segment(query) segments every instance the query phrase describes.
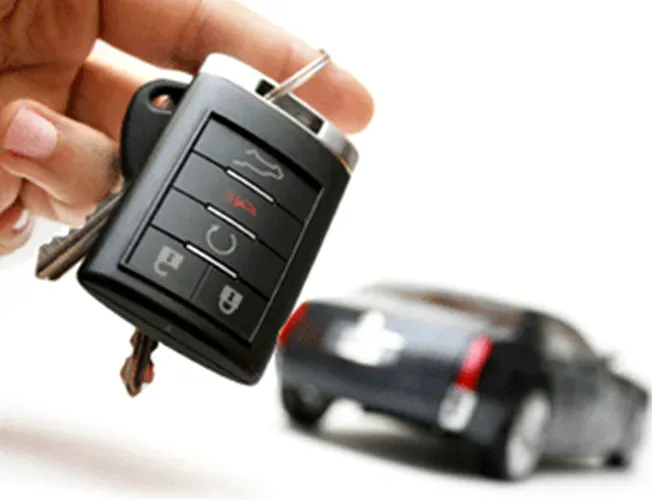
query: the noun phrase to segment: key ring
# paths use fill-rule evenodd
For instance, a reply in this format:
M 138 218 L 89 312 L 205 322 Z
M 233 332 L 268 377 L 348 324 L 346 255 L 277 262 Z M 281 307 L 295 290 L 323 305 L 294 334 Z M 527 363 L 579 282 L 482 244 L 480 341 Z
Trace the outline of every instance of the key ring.
M 278 86 L 268 92 L 263 98 L 269 101 L 273 101 L 282 97 L 293 91 L 308 81 L 312 78 L 325 67 L 327 66 L 331 59 L 329 55 L 322 49 L 320 49 L 321 56 L 313 61 L 278 85 Z
M 290 92 L 301 86 L 323 69 L 331 61 L 331 57 L 322 48 L 318 57 L 294 74 L 280 83 L 273 80 L 268 76 L 235 59 L 219 53 L 211 54 L 206 60 L 200 69 L 200 73 L 228 79 L 244 89 L 257 95 L 263 101 L 277 108 L 306 129 L 334 154 L 349 172 L 353 172 L 358 160 L 358 152 L 350 140 L 327 119 L 309 105 Z

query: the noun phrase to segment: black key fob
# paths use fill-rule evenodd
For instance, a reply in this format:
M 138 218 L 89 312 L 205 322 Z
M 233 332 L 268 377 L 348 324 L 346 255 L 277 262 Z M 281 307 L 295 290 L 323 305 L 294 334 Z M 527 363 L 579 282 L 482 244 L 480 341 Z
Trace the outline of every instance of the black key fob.
M 344 193 L 357 158 L 355 148 L 335 127 L 291 93 L 271 101 L 264 97 L 279 84 L 247 66 L 223 55 L 211 55 L 189 85 L 163 80 L 145 85 L 134 97 L 125 119 L 121 147 L 126 186 L 123 198 L 78 271 L 78 281 L 95 298 L 149 336 L 215 372 L 243 384 L 254 385 L 263 374 L 275 347 L 278 332 L 292 311 Z M 172 106 L 156 105 L 164 96 Z

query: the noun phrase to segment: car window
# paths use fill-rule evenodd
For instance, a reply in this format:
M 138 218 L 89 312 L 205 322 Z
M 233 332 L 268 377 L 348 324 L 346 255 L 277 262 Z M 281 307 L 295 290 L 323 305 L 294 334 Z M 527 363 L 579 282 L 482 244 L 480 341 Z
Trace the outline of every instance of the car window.
M 569 325 L 561 321 L 551 318 L 546 318 L 544 321 L 544 350 L 547 356 L 551 359 L 567 361 L 578 361 L 595 359 L 595 354 L 589 345 L 584 339 L 579 332 Z
M 420 290 L 416 288 L 404 288 L 388 286 L 379 286 L 364 290 L 363 295 L 392 297 L 422 305 L 430 308 L 433 313 L 440 315 L 446 311 L 451 314 L 467 321 L 472 320 L 491 325 L 491 333 L 494 337 L 507 338 L 512 338 L 517 330 L 523 318 L 522 311 L 514 307 L 495 301 L 473 296 L 433 290 Z

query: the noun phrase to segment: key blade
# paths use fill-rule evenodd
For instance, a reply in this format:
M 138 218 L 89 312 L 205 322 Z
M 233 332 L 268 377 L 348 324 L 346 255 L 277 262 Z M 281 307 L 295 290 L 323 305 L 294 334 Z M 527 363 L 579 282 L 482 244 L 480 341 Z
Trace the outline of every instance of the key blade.
M 153 364 L 151 360 L 151 356 L 153 352 L 158 346 L 158 342 L 152 339 L 137 329 L 131 339 L 133 350 L 132 354 L 125 362 L 120 373 L 121 378 L 130 396 L 134 397 L 141 393 L 144 385 L 152 382 L 151 377 L 153 377 Z
M 95 241 L 97 234 L 92 232 L 71 245 L 66 245 L 54 258 L 46 260 L 39 257 L 39 262 L 36 275 L 39 279 L 52 281 L 56 281 L 64 275 L 79 262 L 83 259 Z
M 36 271 L 37 279 L 56 281 L 83 259 L 101 232 L 109 217 L 121 199 L 121 194 L 115 194 L 109 196 L 99 204 L 95 212 L 89 217 L 84 225 L 80 228 L 70 230 L 65 236 L 57 236 L 48 243 L 41 246 L 38 252 Z

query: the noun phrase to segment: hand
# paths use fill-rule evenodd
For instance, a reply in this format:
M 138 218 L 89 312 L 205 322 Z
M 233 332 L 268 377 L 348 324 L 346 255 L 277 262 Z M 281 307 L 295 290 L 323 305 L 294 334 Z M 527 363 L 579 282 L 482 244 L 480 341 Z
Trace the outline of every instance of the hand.
M 72 225 L 81 224 L 103 198 L 118 186 L 121 178 L 116 158 L 122 119 L 133 93 L 145 82 L 92 55 L 94 42 L 100 39 L 121 50 L 162 68 L 195 73 L 209 52 L 220 52 L 238 58 L 279 82 L 318 56 L 318 52 L 233 0 L 0 0 L 0 255 L 11 253 L 26 243 L 30 237 L 35 215 Z M 365 128 L 373 115 L 373 103 L 369 94 L 351 75 L 331 64 L 297 93 L 346 133 L 355 133 Z

